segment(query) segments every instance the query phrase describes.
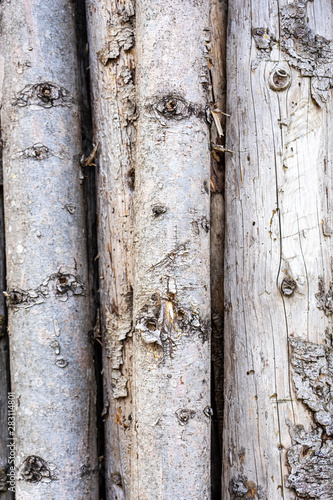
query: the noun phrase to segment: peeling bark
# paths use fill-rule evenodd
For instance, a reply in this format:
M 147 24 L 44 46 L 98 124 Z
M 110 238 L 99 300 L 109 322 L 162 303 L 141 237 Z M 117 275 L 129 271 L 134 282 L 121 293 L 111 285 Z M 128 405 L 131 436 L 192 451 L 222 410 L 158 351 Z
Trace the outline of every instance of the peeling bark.
M 135 194 L 135 238 L 134 242 L 135 268 L 134 292 L 133 401 L 134 415 L 132 457 L 132 483 L 131 494 L 133 500 L 176 498 L 206 499 L 210 497 L 210 413 L 210 365 L 209 232 L 209 131 L 206 121 L 209 116 L 209 102 L 208 89 L 210 82 L 207 60 L 210 36 L 209 23 L 209 1 L 176 0 L 172 2 L 141 0 L 137 2 L 136 46 L 137 56 L 137 100 L 139 116 L 137 131 Z M 156 218 L 156 205 L 167 208 Z
M 331 437 L 333 433 L 333 393 L 332 389 L 333 381 L 333 351 L 331 345 L 320 345 L 292 337 L 289 339 L 292 354 L 291 361 L 293 382 L 297 398 L 302 401 L 312 411 L 314 419 L 318 426 L 313 425 L 311 430 L 307 433 L 303 425 L 293 425 L 288 421 L 292 444 L 287 453 L 287 460 L 290 470 L 286 485 L 294 489 L 299 497 L 329 500 L 333 498 L 332 482 L 333 478 L 333 442 Z
M 101 315 L 101 325 L 103 342 L 104 388 L 104 400 L 106 475 L 107 499 L 125 498 L 130 500 L 130 474 L 132 403 L 131 377 L 132 371 L 132 279 L 133 225 L 133 194 L 135 178 L 134 154 L 135 150 L 135 125 L 136 117 L 134 40 L 135 6 L 134 0 L 87 0 L 87 13 L 94 136 L 95 144 L 99 144 L 96 155 L 97 173 L 98 252 L 99 260 Z
M 331 82 L 332 60 L 332 11 L 330 3 L 273 1 L 254 3 L 249 0 L 235 0 L 228 5 L 227 110 L 231 115 L 226 124 L 227 146 L 235 153 L 226 156 L 225 343 L 225 416 L 224 423 L 223 480 L 237 498 L 247 497 L 246 480 L 258 485 L 253 498 L 293 500 L 297 498 L 333 498 L 329 488 L 331 460 L 332 407 L 331 396 L 331 345 L 324 344 L 331 339 L 332 246 L 330 231 L 332 227 L 332 154 L 331 133 L 333 112 Z M 307 439 L 317 441 L 321 435 L 322 445 L 313 445 L 313 451 L 307 450 Z M 222 491 L 222 499 L 229 500 L 230 491 Z M 302 437 L 297 437 L 296 429 L 303 429 Z
M 86 293 L 88 279 L 83 197 L 80 175 L 81 134 L 73 3 L 62 0 L 5 2 L 1 3 L 2 25 L 2 43 L 6 72 L 3 86 L 2 121 L 4 148 L 4 177 L 6 232 L 7 277 L 12 385 L 16 410 L 16 496 L 21 499 L 40 498 L 75 498 L 98 499 L 94 371 L 92 352 L 88 334 L 91 328 L 89 299 Z
M 309 26 L 309 19 L 307 9 L 308 0 L 299 0 L 301 1 L 289 3 L 280 9 L 280 34 L 279 43 L 285 59 L 294 68 L 300 70 L 302 76 L 311 77 L 311 96 L 320 107 L 327 101 L 329 91 L 333 84 L 333 42 L 320 34 L 315 33 L 313 29 Z M 257 48 L 260 52 L 258 61 L 271 59 L 271 51 L 277 48 L 278 40 L 271 34 L 268 27 L 262 28 L 253 28 L 253 35 Z
M 293 369 L 292 376 L 297 398 L 303 401 L 304 403 L 314 414 L 315 421 L 324 428 L 325 432 L 330 437 L 333 433 L 333 349 L 327 346 L 310 343 L 298 338 L 289 338 L 292 351 L 291 364 Z
M 287 453 L 287 459 L 290 471 L 286 484 L 288 488 L 293 488 L 296 492 L 299 498 L 322 500 L 332 500 L 333 496 L 332 486 L 333 478 L 333 440 L 323 440 L 323 431 L 319 428 L 306 432 L 302 425 L 290 425 L 290 432 L 292 439 L 292 444 Z

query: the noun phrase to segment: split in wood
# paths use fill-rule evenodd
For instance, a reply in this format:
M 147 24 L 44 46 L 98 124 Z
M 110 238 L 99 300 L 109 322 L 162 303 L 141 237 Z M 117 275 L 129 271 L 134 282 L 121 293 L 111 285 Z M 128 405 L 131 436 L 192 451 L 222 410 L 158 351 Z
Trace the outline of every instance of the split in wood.
M 93 144 L 93 149 L 91 153 L 86 157 L 83 155 L 81 156 L 80 163 L 82 167 L 95 166 L 97 166 L 93 163 L 99 146 L 99 143 L 96 144 L 98 145 Z
M 219 114 L 220 115 L 221 114 L 225 116 L 230 117 L 230 115 L 221 111 L 221 110 L 218 109 L 216 108 L 211 110 L 211 113 L 213 117 L 218 134 L 220 137 L 224 136 L 223 130 L 220 118 Z

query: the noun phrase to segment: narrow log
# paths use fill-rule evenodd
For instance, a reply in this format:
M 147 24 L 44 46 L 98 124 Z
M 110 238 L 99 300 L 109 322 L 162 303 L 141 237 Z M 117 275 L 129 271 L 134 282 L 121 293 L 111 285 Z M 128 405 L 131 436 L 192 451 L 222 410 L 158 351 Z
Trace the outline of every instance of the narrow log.
M 2 112 L 7 272 L 8 323 L 10 342 L 12 387 L 16 402 L 16 495 L 18 499 L 43 498 L 82 498 L 94 500 L 98 499 L 94 370 L 91 344 L 88 333 L 92 328 L 89 309 L 87 260 L 82 181 L 80 168 L 81 140 L 77 63 L 73 3 L 63 0 L 29 1 L 3 2 L 1 6 L 5 71 Z
M 209 73 L 207 65 L 210 38 L 208 1 L 175 0 L 171 2 L 144 0 L 138 0 L 136 26 L 138 127 L 137 132 L 135 196 L 135 245 L 133 376 L 134 418 L 132 456 L 132 500 L 178 498 L 205 499 L 210 497 L 210 421 L 211 417 L 210 394 L 210 267 L 209 263 L 210 229 L 209 215 L 210 199 L 209 192 L 210 170 L 209 129 L 206 121 L 209 116 Z

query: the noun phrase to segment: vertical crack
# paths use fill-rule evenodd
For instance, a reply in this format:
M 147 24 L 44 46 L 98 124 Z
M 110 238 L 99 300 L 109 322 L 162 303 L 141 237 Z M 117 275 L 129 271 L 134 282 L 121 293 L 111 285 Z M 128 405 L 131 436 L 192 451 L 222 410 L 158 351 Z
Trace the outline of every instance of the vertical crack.
M 99 460 L 104 457 L 104 427 L 102 414 L 104 405 L 103 401 L 102 348 L 99 338 L 99 286 L 97 234 L 96 203 L 96 174 L 93 166 L 83 167 L 83 182 L 85 205 L 87 240 L 88 272 L 89 279 L 88 290 L 91 298 L 92 322 L 96 326 L 91 334 L 91 339 L 94 344 L 94 361 L 97 390 L 96 412 L 97 416 L 97 448 Z M 79 68 L 80 88 L 82 144 L 82 153 L 87 158 L 93 149 L 92 139 L 93 135 L 92 115 L 90 96 L 89 60 L 87 48 L 88 44 L 85 0 L 75 0 L 75 13 L 77 48 Z M 99 466 L 99 484 L 100 498 L 105 498 L 104 462 L 100 461 Z
M 3 175 L 2 152 L 2 145 L 0 136 L 1 151 L 0 154 L 0 382 L 1 385 L 0 390 L 0 470 L 5 473 L 4 478 L 0 476 L 0 496 L 1 500 L 10 500 L 14 498 L 14 494 L 8 490 L 8 451 L 8 394 L 10 391 L 10 371 L 9 348 L 9 342 L 7 328 L 7 311 L 4 293 L 6 289 L 6 272 L 5 249 L 5 232 L 4 209 Z

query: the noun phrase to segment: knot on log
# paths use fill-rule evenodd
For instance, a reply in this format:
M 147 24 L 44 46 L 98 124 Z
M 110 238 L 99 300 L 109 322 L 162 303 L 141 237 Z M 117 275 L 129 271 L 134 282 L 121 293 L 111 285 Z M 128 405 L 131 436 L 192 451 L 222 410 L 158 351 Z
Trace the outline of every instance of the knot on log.
M 12 104 L 21 107 L 35 105 L 46 108 L 49 108 L 53 106 L 71 106 L 73 103 L 73 99 L 69 91 L 54 83 L 48 82 L 38 83 L 40 84 L 27 85 L 23 90 L 19 91 Z
M 178 409 L 175 413 L 180 425 L 186 425 L 189 423 L 190 419 L 194 418 L 195 414 L 195 411 L 187 409 Z

